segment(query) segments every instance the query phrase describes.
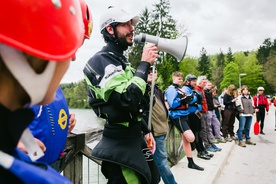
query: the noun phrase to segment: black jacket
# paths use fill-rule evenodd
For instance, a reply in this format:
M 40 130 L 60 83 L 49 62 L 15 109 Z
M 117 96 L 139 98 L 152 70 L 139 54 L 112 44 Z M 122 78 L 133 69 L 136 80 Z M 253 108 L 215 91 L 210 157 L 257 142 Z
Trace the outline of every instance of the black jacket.
M 215 109 L 214 107 L 213 98 L 212 91 L 205 89 L 204 91 L 207 103 L 208 109 L 208 111 L 211 111 Z

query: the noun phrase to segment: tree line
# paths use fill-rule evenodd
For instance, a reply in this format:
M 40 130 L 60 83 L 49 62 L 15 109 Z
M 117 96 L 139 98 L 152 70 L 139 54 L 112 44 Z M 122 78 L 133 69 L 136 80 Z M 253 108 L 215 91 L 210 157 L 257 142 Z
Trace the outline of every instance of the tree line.
M 257 90 L 257 87 L 262 86 L 265 88 L 265 94 L 271 94 L 276 92 L 276 84 L 274 81 L 276 74 L 275 70 L 276 66 L 276 39 L 266 38 L 256 51 L 243 51 L 232 53 L 230 46 L 226 54 L 221 51 L 217 54 L 209 55 L 204 47 L 201 48 L 199 58 L 186 57 L 179 63 L 175 58 L 169 54 L 159 51 L 159 57 L 156 63 L 156 67 L 158 71 L 158 78 L 157 82 L 163 91 L 172 83 L 171 74 L 175 71 L 181 71 L 185 76 L 190 73 L 197 76 L 201 75 L 205 75 L 213 84 L 217 86 L 219 91 L 233 83 L 238 89 L 239 85 L 239 78 L 241 79 L 241 83 L 248 86 L 252 95 L 256 94 Z M 153 35 L 157 35 L 162 38 L 174 39 L 186 34 L 185 25 L 181 24 L 174 20 L 170 14 L 170 0 L 160 0 L 159 3 L 154 4 L 152 10 L 145 8 L 141 13 L 139 23 L 135 28 L 135 35 L 142 33 Z M 81 82 L 66 84 L 60 84 L 66 97 L 69 108 L 89 108 L 87 97 L 86 84 L 84 80 L 80 81 Z M 142 44 L 136 44 L 125 53 L 134 68 L 138 66 L 141 58 L 143 46 Z M 246 76 L 239 76 L 242 72 Z

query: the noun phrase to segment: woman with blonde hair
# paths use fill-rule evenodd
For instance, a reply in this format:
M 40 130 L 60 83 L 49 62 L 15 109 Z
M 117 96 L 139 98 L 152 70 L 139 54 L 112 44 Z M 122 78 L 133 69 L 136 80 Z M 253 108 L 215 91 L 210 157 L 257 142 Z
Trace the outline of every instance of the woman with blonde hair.
M 224 119 L 222 123 L 222 132 L 223 136 L 226 141 L 230 142 L 234 139 L 235 141 L 236 139 L 234 131 L 234 127 L 236 111 L 235 108 L 235 103 L 237 100 L 238 99 L 234 97 L 236 89 L 235 86 L 231 84 L 232 85 L 229 85 L 227 89 L 227 93 L 224 95 L 223 100 L 225 107 L 224 115 Z M 227 136 L 229 135 L 230 137 Z

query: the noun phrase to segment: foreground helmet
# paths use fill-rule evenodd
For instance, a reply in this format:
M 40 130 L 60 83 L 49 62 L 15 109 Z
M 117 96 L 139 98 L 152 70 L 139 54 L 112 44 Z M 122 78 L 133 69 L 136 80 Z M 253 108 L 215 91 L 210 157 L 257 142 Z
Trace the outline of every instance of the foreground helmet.
M 264 88 L 260 86 L 260 87 L 257 88 L 258 91 L 264 91 Z
M 198 79 L 197 78 L 195 75 L 189 74 L 185 77 L 185 81 L 190 81 Z
M 88 39 L 90 38 L 93 26 L 92 14 L 91 13 L 88 6 L 84 0 L 80 0 L 81 7 L 82 13 L 82 15 L 84 26 L 85 31 L 84 36 L 87 40 Z
M 0 54 L 1 58 L 10 72 L 30 97 L 30 104 L 35 104 L 40 102 L 44 99 L 56 70 L 57 62 L 49 62 L 42 73 L 36 73 L 29 64 L 24 54 L 25 53 L 44 60 L 51 61 L 69 61 L 74 55 L 79 47 L 82 45 L 84 36 L 84 25 L 82 17 L 80 2 L 75 0 L 53 0 L 33 1 L 10 0 L 1 2 L 0 11 L 0 25 L 2 25 L 0 31 Z
M 61 61 L 70 59 L 76 52 L 83 42 L 84 28 L 81 13 L 79 1 L 71 0 L 54 0 L 32 1 L 10 0 L 1 2 L 0 10 L 0 23 L 1 27 L 0 32 L 0 42 L 37 57 L 47 60 Z
M 105 13 L 104 13 L 100 19 L 100 28 L 101 34 L 106 27 L 107 26 L 112 24 L 113 23 L 121 23 L 126 22 L 131 20 L 132 21 L 132 25 L 134 26 L 138 23 L 139 19 L 139 17 L 137 16 L 131 15 L 125 11 L 121 9 L 113 7 L 109 7 Z

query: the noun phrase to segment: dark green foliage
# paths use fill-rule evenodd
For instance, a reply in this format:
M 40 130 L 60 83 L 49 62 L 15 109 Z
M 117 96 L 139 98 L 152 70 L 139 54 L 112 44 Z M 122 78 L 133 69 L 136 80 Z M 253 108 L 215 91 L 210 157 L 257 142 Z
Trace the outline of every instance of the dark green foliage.
M 227 64 L 234 61 L 233 56 L 233 54 L 231 49 L 229 46 L 228 52 L 226 56 L 227 59 L 226 64 Z
M 69 108 L 90 108 L 89 105 L 87 101 L 87 97 L 86 84 L 85 80 L 83 80 L 77 83 L 63 84 L 61 84 L 61 87 L 66 98 Z
M 212 81 L 215 86 L 219 86 L 223 78 L 223 70 L 225 66 L 225 56 L 221 50 L 220 49 L 220 53 L 219 54 L 215 56 L 214 61 L 212 67 Z
M 197 69 L 200 73 L 201 71 L 200 75 L 205 75 L 210 81 L 211 79 L 211 74 L 210 59 L 208 55 L 207 56 L 207 52 L 204 47 L 203 47 L 201 51 L 200 52 L 200 56 Z
M 268 88 L 268 91 L 271 93 L 276 91 L 276 81 L 275 83 L 276 75 L 276 50 L 271 50 L 269 57 L 268 57 L 266 62 L 264 66 L 264 70 L 266 71 L 264 74 L 264 79 L 266 80 Z
M 225 56 L 221 50 L 220 49 L 220 53 L 217 55 L 217 59 L 216 66 L 219 67 L 223 67 L 224 69 L 225 65 Z
M 257 55 L 258 61 L 259 64 L 264 65 L 266 62 L 267 58 L 269 55 L 271 49 L 276 47 L 275 42 L 276 42 L 274 39 L 274 44 L 272 43 L 270 38 L 268 38 L 264 40 L 263 44 L 259 47 Z
M 230 84 L 234 84 L 236 87 L 237 89 L 238 85 L 239 68 L 237 64 L 233 62 L 232 62 L 228 64 L 227 65 L 224 69 L 223 72 L 224 77 L 221 83 L 220 84 L 220 90 L 224 89 L 222 88 L 227 88 Z
M 266 88 L 266 85 L 263 79 L 263 77 L 262 66 L 257 64 L 257 60 L 255 56 L 255 53 L 251 53 L 247 58 L 248 58 L 244 63 L 242 69 L 243 67 L 243 71 L 240 70 L 240 73 L 245 73 L 248 75 L 241 77 L 241 81 L 242 85 L 247 85 L 252 95 L 256 94 L 257 88 L 260 86 L 262 86 Z

